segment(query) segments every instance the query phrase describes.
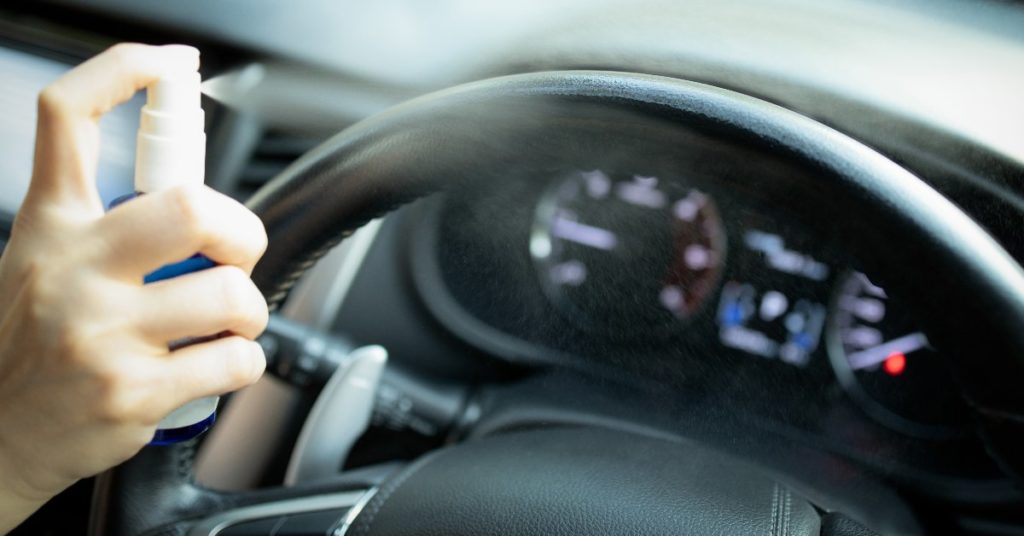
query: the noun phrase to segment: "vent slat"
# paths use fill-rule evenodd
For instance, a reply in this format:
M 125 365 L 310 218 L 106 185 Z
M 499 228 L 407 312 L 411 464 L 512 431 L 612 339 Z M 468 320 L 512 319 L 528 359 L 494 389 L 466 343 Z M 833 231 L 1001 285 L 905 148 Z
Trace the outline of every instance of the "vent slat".
M 236 184 L 238 189 L 244 198 L 253 193 L 276 176 L 300 156 L 323 140 L 314 138 L 277 131 L 267 131 L 256 145 L 248 162 L 239 174 Z

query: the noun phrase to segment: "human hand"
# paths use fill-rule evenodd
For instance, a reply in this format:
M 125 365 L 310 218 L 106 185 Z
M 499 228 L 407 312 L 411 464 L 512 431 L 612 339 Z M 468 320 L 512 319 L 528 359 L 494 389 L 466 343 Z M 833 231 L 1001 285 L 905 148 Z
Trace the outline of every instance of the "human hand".
M 205 187 L 179 187 L 142 196 L 105 214 L 95 184 L 99 144 L 98 120 L 105 112 L 162 76 L 198 69 L 198 50 L 182 46 L 155 47 L 127 44 L 115 46 L 65 75 L 40 93 L 34 170 L 28 194 L 15 221 L 10 242 L 0 261 L 0 430 L 0 534 L 9 531 L 43 503 L 79 479 L 96 474 L 131 457 L 151 439 L 161 418 L 190 400 L 235 390 L 257 381 L 266 365 L 256 338 L 269 320 L 266 302 L 248 276 L 266 247 L 266 234 L 259 219 L 240 204 Z M 144 286 L 143 275 L 163 265 L 186 258 L 199 251 L 221 266 Z M 224 332 L 231 335 L 170 352 L 167 341 Z

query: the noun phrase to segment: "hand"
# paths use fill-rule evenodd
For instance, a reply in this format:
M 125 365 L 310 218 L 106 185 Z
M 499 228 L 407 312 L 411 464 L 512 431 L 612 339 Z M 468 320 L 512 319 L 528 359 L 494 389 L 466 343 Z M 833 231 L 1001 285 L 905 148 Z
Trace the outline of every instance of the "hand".
M 198 68 L 198 50 L 181 46 L 155 47 L 119 44 L 70 72 L 40 93 L 34 170 L 31 184 L 0 266 L 0 535 L 13 528 L 40 505 L 76 481 L 103 471 L 131 457 L 151 439 L 158 421 L 189 400 L 236 390 L 257 381 L 265 368 L 265 357 L 253 339 L 264 329 L 268 318 L 267 304 L 248 276 L 266 246 L 266 234 L 258 218 L 238 203 L 203 186 L 177 188 L 149 194 L 105 213 L 94 183 L 100 142 L 97 122 L 104 113 L 162 75 Z M 222 266 L 144 286 L 143 274 L 197 252 L 204 254 Z M 228 331 L 231 336 L 169 352 L 167 342 L 184 337 L 215 334 Z

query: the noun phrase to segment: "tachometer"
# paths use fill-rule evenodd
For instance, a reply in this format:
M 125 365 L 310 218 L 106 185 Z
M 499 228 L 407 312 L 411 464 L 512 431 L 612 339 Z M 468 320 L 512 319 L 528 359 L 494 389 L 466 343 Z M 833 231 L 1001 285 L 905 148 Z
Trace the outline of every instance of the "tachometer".
M 965 405 L 951 375 L 926 335 L 914 321 L 913 317 L 880 287 L 872 283 L 863 273 L 852 272 L 842 280 L 835 298 L 827 335 L 830 358 L 840 382 L 865 410 L 884 424 L 904 432 L 921 435 L 937 435 L 953 433 L 962 427 L 966 414 Z
M 633 175 L 614 178 L 601 170 L 575 173 L 556 184 L 539 204 L 529 248 L 538 268 L 542 285 L 558 310 L 583 327 L 598 329 L 612 336 L 664 328 L 693 315 L 706 301 L 718 280 L 724 259 L 725 245 L 723 226 L 715 202 L 702 191 L 650 176 Z

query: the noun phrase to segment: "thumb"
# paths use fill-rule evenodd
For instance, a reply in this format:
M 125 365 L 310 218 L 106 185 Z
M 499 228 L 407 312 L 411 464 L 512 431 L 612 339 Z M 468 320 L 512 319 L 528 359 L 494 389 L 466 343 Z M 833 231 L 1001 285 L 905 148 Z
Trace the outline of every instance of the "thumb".
M 177 45 L 157 47 L 138 44 L 118 44 L 68 72 L 41 92 L 39 97 L 35 154 L 32 180 L 25 204 L 29 206 L 40 202 L 73 203 L 103 212 L 95 182 L 100 143 L 98 123 L 100 117 L 115 106 L 129 99 L 138 90 L 166 75 L 198 70 L 200 52 L 192 47 Z

